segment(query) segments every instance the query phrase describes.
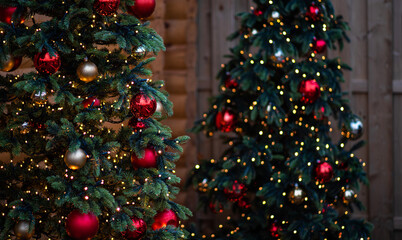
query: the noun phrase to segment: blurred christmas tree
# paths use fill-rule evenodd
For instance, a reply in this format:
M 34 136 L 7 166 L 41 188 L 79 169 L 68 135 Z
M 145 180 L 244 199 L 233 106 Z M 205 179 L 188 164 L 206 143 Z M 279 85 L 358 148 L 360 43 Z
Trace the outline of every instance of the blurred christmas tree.
M 14 236 L 18 239 L 127 239 L 183 239 L 184 232 L 178 227 L 180 219 L 186 218 L 190 211 L 172 201 L 179 190 L 175 185 L 181 180 L 174 174 L 175 162 L 187 137 L 172 139 L 171 130 L 153 118 L 158 101 L 171 116 L 172 104 L 161 89 L 163 82 L 150 80 L 151 72 L 147 66 L 154 58 L 146 58 L 147 52 L 158 52 L 164 49 L 163 41 L 145 20 L 155 9 L 155 0 L 63 0 L 28 1 L 24 0 L 0 0 L 0 65 L 2 71 L 11 72 L 18 68 L 23 57 L 33 59 L 36 71 L 20 75 L 11 73 L 0 75 L 1 109 L 0 152 L 9 153 L 10 158 L 0 166 L 0 239 L 10 239 Z
M 216 131 L 227 132 L 225 144 L 229 145 L 220 159 L 205 161 L 196 166 L 189 181 L 201 192 L 200 200 L 205 208 L 217 213 L 231 206 L 234 213 L 218 226 L 211 239 L 306 239 L 368 239 L 372 226 L 364 220 L 350 218 L 355 209 L 363 210 L 363 206 L 356 197 L 360 182 L 368 184 L 363 162 L 352 153 L 364 143 L 360 142 L 351 147 L 347 146 L 348 141 L 360 138 L 363 130 L 361 119 L 353 114 L 340 85 L 344 80 L 342 71 L 350 68 L 338 59 L 328 59 L 325 55 L 326 49 L 342 48 L 348 26 L 340 16 L 336 16 L 330 0 L 254 0 L 256 6 L 251 12 L 241 13 L 241 27 L 230 39 L 238 39 L 239 43 L 232 49 L 229 62 L 223 66 L 219 74 L 221 89 L 220 94 L 214 98 L 210 109 L 197 124 L 194 130 L 212 137 Z M 333 133 L 333 122 L 330 117 L 336 118 L 342 134 Z

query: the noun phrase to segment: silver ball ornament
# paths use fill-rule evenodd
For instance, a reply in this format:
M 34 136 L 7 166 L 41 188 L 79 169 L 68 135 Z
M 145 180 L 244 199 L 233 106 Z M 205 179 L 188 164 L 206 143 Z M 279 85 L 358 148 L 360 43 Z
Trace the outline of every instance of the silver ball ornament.
M 147 53 L 146 49 L 142 46 L 141 46 L 137 48 L 136 49 L 132 55 L 132 57 L 138 61 L 140 61 L 144 59 L 146 57 Z
M 164 108 L 161 102 L 157 101 L 156 113 L 157 112 L 161 114 L 165 113 L 164 112 Z
M 273 108 L 272 103 L 269 103 L 267 106 L 266 110 L 268 115 L 270 115 Z
M 294 189 L 291 190 L 289 194 L 289 201 L 293 204 L 299 205 L 300 204 L 304 202 L 306 194 L 303 189 L 299 188 L 298 184 L 295 184 L 295 185 Z
M 30 224 L 28 221 L 19 221 L 14 227 L 14 234 L 16 235 L 16 239 L 21 240 L 26 240 L 31 239 L 34 233 L 34 229 L 33 229 L 30 231 L 29 232 Z
M 277 11 L 273 11 L 271 14 L 272 19 L 276 19 L 280 18 L 280 13 Z
M 349 139 L 354 140 L 359 139 L 363 134 L 363 124 L 360 118 L 356 117 L 351 121 L 349 122 L 348 126 L 346 126 L 344 125 L 342 129 L 342 135 Z
M 88 82 L 90 82 L 98 78 L 99 74 L 97 66 L 94 63 L 87 60 L 85 60 L 85 61 L 81 63 L 77 69 L 77 74 L 80 80 L 87 83 Z
M 348 189 L 346 190 L 345 190 L 343 198 L 344 203 L 347 204 L 348 204 L 355 199 L 355 193 L 352 189 Z
M 24 122 L 19 128 L 21 134 L 26 134 L 30 132 L 30 126 L 29 122 Z
M 285 57 L 284 52 L 280 49 L 276 49 L 278 50 L 274 53 L 274 57 L 275 61 L 280 62 L 281 62 L 285 61 Z
M 42 91 L 40 90 L 38 91 L 34 91 L 32 95 L 32 99 L 35 104 L 42 105 L 46 104 L 48 99 L 47 100 L 47 95 L 46 91 Z
M 80 148 L 73 152 L 69 151 L 66 152 L 64 160 L 66 164 L 69 168 L 73 170 L 77 170 L 85 166 L 87 160 L 87 156 L 85 152 L 85 151 Z

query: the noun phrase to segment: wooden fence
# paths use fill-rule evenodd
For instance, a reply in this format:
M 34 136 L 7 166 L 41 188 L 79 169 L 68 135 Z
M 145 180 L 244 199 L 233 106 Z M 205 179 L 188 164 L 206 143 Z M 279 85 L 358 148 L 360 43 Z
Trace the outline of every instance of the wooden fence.
M 375 224 L 375 229 L 371 238 L 378 240 L 402 239 L 402 130 L 402 62 L 402 0 L 333 0 L 338 15 L 343 15 L 350 24 L 352 30 L 349 34 L 351 41 L 342 52 L 329 52 L 330 57 L 340 56 L 346 63 L 353 67 L 353 71 L 346 73 L 347 82 L 343 85 L 343 89 L 350 92 L 351 103 L 354 111 L 363 118 L 365 126 L 365 138 L 367 145 L 356 154 L 367 162 L 367 170 L 371 184 L 360 192 L 359 197 L 367 207 L 367 211 L 362 215 Z M 198 44 L 197 83 L 198 117 L 207 110 L 208 98 L 217 93 L 218 88 L 215 76 L 221 64 L 226 62 L 223 56 L 234 43 L 227 42 L 226 37 L 235 30 L 238 25 L 235 17 L 235 13 L 248 10 L 251 5 L 249 0 L 198 0 Z M 196 139 L 197 151 L 205 157 L 217 157 L 220 152 L 219 139 L 207 139 L 199 134 Z M 208 216 L 197 214 L 200 224 L 209 220 Z

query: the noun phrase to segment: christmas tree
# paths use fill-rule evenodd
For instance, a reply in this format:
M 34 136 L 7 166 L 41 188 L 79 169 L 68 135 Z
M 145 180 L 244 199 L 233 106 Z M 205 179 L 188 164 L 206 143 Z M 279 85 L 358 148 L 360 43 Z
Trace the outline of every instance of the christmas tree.
M 171 130 L 159 122 L 160 113 L 155 113 L 157 104 L 161 104 L 168 114 L 172 116 L 172 104 L 167 98 L 167 93 L 162 90 L 163 82 L 151 79 L 152 73 L 148 65 L 154 58 L 147 58 L 147 53 L 164 50 L 163 40 L 149 25 L 148 19 L 155 9 L 155 0 L 56 0 L 37 1 L 33 0 L 0 0 L 0 67 L 3 72 L 0 77 L 1 90 L 1 110 L 0 151 L 6 154 L 0 167 L 0 239 L 143 239 L 183 239 L 184 231 L 178 227 L 180 221 L 192 213 L 173 201 L 179 190 L 175 185 L 181 180 L 175 174 L 175 162 L 187 137 L 172 138 Z M 22 58 L 33 60 L 35 70 L 19 75 L 12 72 L 20 66 Z
M 194 131 L 203 132 L 209 137 L 221 131 L 227 145 L 221 157 L 201 162 L 193 170 L 189 180 L 200 193 L 200 201 L 205 210 L 217 213 L 232 208 L 233 213 L 217 225 L 212 235 L 203 233 L 203 238 L 220 239 L 292 239 L 296 240 L 327 239 L 368 239 L 372 226 L 364 220 L 351 217 L 352 212 L 365 209 L 357 197 L 360 183 L 368 183 L 363 163 L 353 152 L 363 145 L 363 141 L 353 142 L 361 137 L 363 131 L 362 120 L 353 113 L 345 94 L 341 89 L 341 84 L 344 80 L 343 71 L 351 69 L 338 58 L 331 59 L 326 57 L 326 49 L 341 49 L 347 36 L 348 26 L 341 16 L 336 16 L 330 0 L 254 0 L 255 6 L 250 12 L 240 13 L 241 28 L 228 39 L 239 41 L 231 50 L 228 62 L 223 65 L 218 77 L 220 81 L 220 94 L 213 98 L 210 109 L 196 125 Z

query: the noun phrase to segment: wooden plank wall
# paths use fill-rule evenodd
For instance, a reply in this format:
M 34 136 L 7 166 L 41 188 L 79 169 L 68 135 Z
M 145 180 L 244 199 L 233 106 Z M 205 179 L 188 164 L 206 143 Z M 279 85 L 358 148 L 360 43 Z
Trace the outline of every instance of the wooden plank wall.
M 392 240 L 402 239 L 402 203 L 402 173 L 402 115 L 400 107 L 402 103 L 402 40 L 401 28 L 402 24 L 402 2 L 398 0 L 337 0 L 333 1 L 337 14 L 342 14 L 350 24 L 352 30 L 349 34 L 352 43 L 346 45 L 342 52 L 333 51 L 329 53 L 330 57 L 340 56 L 343 60 L 353 68 L 353 72 L 345 72 L 347 81 L 343 86 L 344 90 L 350 92 L 351 105 L 355 113 L 362 117 L 365 125 L 365 133 L 364 138 L 367 142 L 366 146 L 357 152 L 358 156 L 368 163 L 366 167 L 370 181 L 369 187 L 364 187 L 358 196 L 367 207 L 367 212 L 355 214 L 359 217 L 365 217 L 376 225 L 371 239 Z M 200 117 L 208 108 L 208 99 L 217 92 L 218 88 L 215 76 L 221 64 L 225 62 L 223 56 L 233 44 L 226 41 L 226 37 L 236 29 L 237 24 L 234 16 L 236 12 L 247 10 L 250 6 L 250 0 L 198 0 L 198 58 L 197 69 L 198 85 L 197 89 L 198 101 L 197 112 Z M 201 134 L 197 138 L 197 151 L 202 158 L 218 157 L 221 150 L 220 140 L 216 138 L 208 139 Z M 199 224 L 203 224 L 211 220 L 210 216 L 198 214 Z
M 401 62 L 401 34 L 400 25 L 394 24 L 401 24 L 402 6 L 399 0 L 390 1 L 374 0 L 343 0 L 339 1 L 333 1 L 338 14 L 342 14 L 349 23 L 352 29 L 350 33 L 351 41 L 339 55 L 353 68 L 352 72 L 347 73 L 347 82 L 343 88 L 349 90 L 353 109 L 363 117 L 366 132 L 364 137 L 367 142 L 367 146 L 359 151 L 358 155 L 368 163 L 366 168 L 370 181 L 370 186 L 363 191 L 360 197 L 367 207 L 367 218 L 376 226 L 372 236 L 373 239 L 402 239 L 402 234 L 402 210 L 398 203 L 402 200 L 400 176 L 401 163 L 400 159 L 401 147 L 398 135 L 402 129 L 398 123 L 402 120 L 397 108 L 401 92 L 398 88 L 402 82 L 398 82 L 401 78 L 400 72 Z
M 152 64 L 155 79 L 161 79 L 165 80 L 165 88 L 170 94 L 170 99 L 174 105 L 174 115 L 163 122 L 171 127 L 173 132 L 174 137 L 185 135 L 190 135 L 187 130 L 191 128 L 196 117 L 196 74 L 195 70 L 196 60 L 196 51 L 197 29 L 196 25 L 197 5 L 196 0 L 166 0 L 162 1 L 157 1 L 157 8 L 151 22 L 154 29 L 163 37 L 166 47 L 166 52 L 159 54 L 156 61 Z M 190 169 L 195 165 L 196 158 L 195 147 L 195 142 L 191 141 L 184 146 L 184 153 L 178 162 L 176 172 L 178 176 L 182 179 L 182 183 L 184 183 Z M 197 208 L 196 205 L 194 192 L 186 191 L 182 187 L 182 190 L 176 201 L 193 209 Z

